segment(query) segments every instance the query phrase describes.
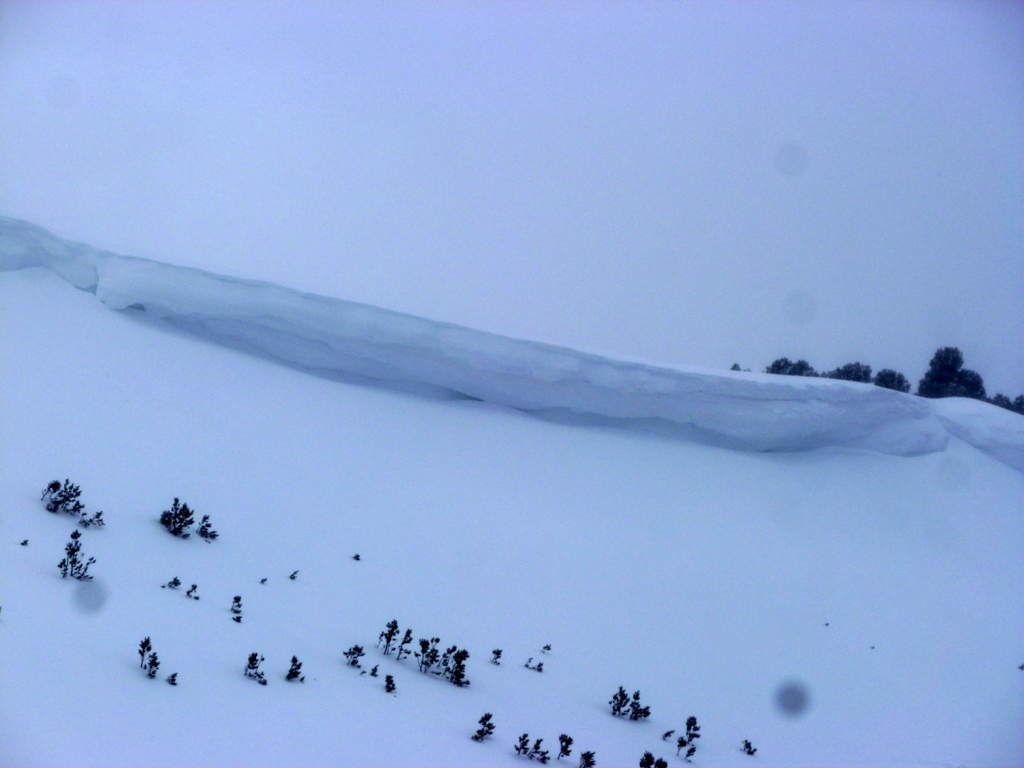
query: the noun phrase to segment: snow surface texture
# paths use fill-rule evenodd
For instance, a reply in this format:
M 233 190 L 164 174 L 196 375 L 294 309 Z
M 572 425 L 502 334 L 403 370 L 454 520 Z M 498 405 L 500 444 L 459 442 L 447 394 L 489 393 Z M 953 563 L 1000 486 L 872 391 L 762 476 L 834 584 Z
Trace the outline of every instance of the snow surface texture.
M 4 768 L 327 768 L 363 767 L 525 768 L 539 764 L 517 757 L 512 747 L 524 731 L 557 750 L 559 733 L 575 738 L 573 756 L 550 764 L 576 768 L 581 750 L 595 750 L 598 768 L 634 767 L 646 750 L 680 768 L 688 765 L 661 736 L 696 715 L 703 731 L 692 765 L 698 768 L 1004 768 L 1024 766 L 1024 595 L 1024 476 L 951 435 L 943 452 L 907 458 L 847 449 L 768 453 L 727 449 L 627 430 L 568 428 L 482 401 L 433 399 L 331 381 L 109 311 L 44 268 L 0 273 L 0 764 Z M 468 648 L 470 687 L 458 688 L 374 647 L 379 634 L 392 618 L 415 634 Z M 46 511 L 39 495 L 47 482 L 67 477 L 81 486 L 86 511 L 104 510 L 105 528 L 77 528 L 95 580 L 82 585 L 60 577 L 57 566 L 76 520 Z M 173 538 L 157 521 L 176 496 L 213 520 L 217 541 Z M 608 701 L 619 686 L 640 691 L 652 717 L 639 723 L 612 717 Z M 810 703 L 799 717 L 779 711 L 777 693 L 791 679 L 805 686 Z M 157 679 L 147 679 L 135 649 L 149 636 L 162 664 Z M 362 670 L 380 667 L 376 678 L 345 665 L 343 653 L 355 643 L 366 649 Z M 242 675 L 252 652 L 265 656 L 266 687 Z M 492 712 L 497 732 L 481 744 L 470 739 L 484 712 Z M 285 682 L 292 655 L 302 661 L 305 683 Z M 231 620 L 235 595 L 243 597 L 243 622 Z M 542 674 L 523 668 L 529 658 L 545 663 Z M 746 738 L 759 750 L 753 759 L 740 752 Z M 397 692 L 385 694 L 384 674 L 394 675 Z M 501 667 L 488 663 L 495 648 L 503 649 Z M 183 595 L 196 582 L 200 601 Z M 160 589 L 175 575 L 183 586 Z
M 196 335 L 327 377 L 378 382 L 436 396 L 465 397 L 507 406 L 554 420 L 611 424 L 669 433 L 720 446 L 762 451 L 803 450 L 831 446 L 866 448 L 890 455 L 913 456 L 944 450 L 950 433 L 1024 472 L 1024 418 L 984 404 L 959 405 L 940 404 L 869 385 L 841 381 L 667 367 L 616 359 L 537 342 L 515 339 L 352 302 L 307 294 L 266 283 L 224 277 L 198 270 L 104 252 L 63 240 L 30 223 L 0 217 L 0 271 L 35 266 L 48 267 L 77 287 L 94 293 L 108 308 L 136 312 Z

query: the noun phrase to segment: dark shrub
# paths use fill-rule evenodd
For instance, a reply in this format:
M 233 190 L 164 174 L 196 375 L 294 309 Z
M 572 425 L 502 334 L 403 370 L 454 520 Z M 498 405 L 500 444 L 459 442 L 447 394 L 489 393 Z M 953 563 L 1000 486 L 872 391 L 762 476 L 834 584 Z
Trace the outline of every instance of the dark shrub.
M 891 369 L 883 369 L 876 374 L 874 378 L 873 383 L 877 386 L 908 394 L 910 390 L 910 384 L 903 374 Z
M 954 347 L 945 347 L 937 350 L 929 364 L 929 369 L 919 383 L 917 395 L 930 398 L 961 397 L 985 399 L 985 391 L 982 377 L 974 371 L 963 368 L 964 359 L 959 349 Z

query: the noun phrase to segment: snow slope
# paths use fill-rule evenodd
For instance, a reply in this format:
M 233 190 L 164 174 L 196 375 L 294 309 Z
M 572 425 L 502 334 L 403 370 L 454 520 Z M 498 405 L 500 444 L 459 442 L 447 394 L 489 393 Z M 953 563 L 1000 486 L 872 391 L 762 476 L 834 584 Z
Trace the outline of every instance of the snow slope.
M 802 450 L 826 446 L 863 447 L 894 455 L 911 456 L 944 449 L 949 432 L 1024 471 L 1024 421 L 1014 414 L 985 416 L 981 422 L 1001 421 L 993 430 L 947 406 L 937 416 L 930 402 L 869 385 L 838 381 L 674 368 L 620 360 L 535 342 L 514 339 L 346 301 L 304 294 L 274 285 L 217 276 L 201 271 L 106 253 L 60 239 L 31 224 L 0 217 L 0 270 L 44 265 L 114 309 L 133 311 L 206 338 L 333 378 L 379 382 L 441 396 L 469 397 L 561 420 L 600 422 L 672 433 L 710 444 L 757 450 Z
M 739 451 L 630 430 L 555 424 L 494 403 L 428 398 L 316 377 L 106 308 L 43 268 L 0 273 L 0 766 L 524 766 L 511 747 L 523 731 L 556 747 L 560 732 L 575 738 L 573 766 L 581 749 L 596 751 L 598 766 L 631 766 L 647 750 L 683 766 L 661 734 L 696 714 L 703 733 L 695 766 L 1018 766 L 1024 763 L 1024 596 L 1024 476 L 953 435 L 943 450 L 906 458 L 846 446 L 778 453 Z M 88 510 L 104 509 L 108 527 L 82 534 L 97 580 L 84 587 L 60 578 L 56 567 L 74 520 L 44 511 L 39 491 L 58 476 L 80 483 Z M 381 655 L 372 644 L 392 617 L 421 636 L 469 648 L 469 687 L 462 690 Z M 156 521 L 175 495 L 211 517 L 222 537 L 213 544 L 170 537 Z M 638 724 L 612 718 L 606 703 L 619 685 L 641 692 L 652 718 Z M 807 686 L 811 704 L 802 717 L 786 717 L 773 705 L 775 692 L 788 679 Z M 385 695 L 382 682 L 344 666 L 342 652 L 356 642 L 368 648 L 364 664 L 396 676 L 397 696 Z M 149 635 L 167 673 L 179 672 L 178 687 L 143 677 L 135 649 Z M 981 412 L 943 414 L 947 424 L 965 424 L 1000 445 L 1007 440 Z M 263 653 L 270 683 L 264 688 L 242 677 L 246 656 Z M 498 732 L 482 745 L 468 739 L 483 712 L 493 712 Z M 200 586 L 198 603 L 159 587 L 173 576 Z M 304 662 L 305 684 L 283 681 L 292 654 Z M 243 597 L 244 621 L 235 625 L 228 610 L 234 594 Z M 541 675 L 522 668 L 528 657 L 546 662 Z M 753 759 L 738 751 L 743 738 L 759 748 Z M 492 648 L 503 648 L 505 664 L 488 664 Z

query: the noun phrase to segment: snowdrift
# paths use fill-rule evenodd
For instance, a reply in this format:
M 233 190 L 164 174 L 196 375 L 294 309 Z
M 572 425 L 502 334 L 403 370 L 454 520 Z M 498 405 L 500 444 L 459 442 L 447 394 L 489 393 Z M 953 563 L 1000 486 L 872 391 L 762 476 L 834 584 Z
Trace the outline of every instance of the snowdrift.
M 1024 418 L 986 404 L 926 400 L 869 385 L 838 381 L 673 367 L 623 360 L 443 323 L 354 302 L 303 293 L 272 284 L 232 278 L 143 259 L 121 256 L 64 240 L 30 223 L 0 217 L 0 270 L 44 266 L 113 309 L 156 320 L 204 338 L 330 378 L 376 382 L 434 396 L 472 398 L 510 407 L 550 419 L 662 431 L 713 445 L 760 451 L 803 450 L 829 446 L 866 448 L 890 455 L 913 456 L 945 449 L 950 433 L 1020 471 L 1024 471 Z

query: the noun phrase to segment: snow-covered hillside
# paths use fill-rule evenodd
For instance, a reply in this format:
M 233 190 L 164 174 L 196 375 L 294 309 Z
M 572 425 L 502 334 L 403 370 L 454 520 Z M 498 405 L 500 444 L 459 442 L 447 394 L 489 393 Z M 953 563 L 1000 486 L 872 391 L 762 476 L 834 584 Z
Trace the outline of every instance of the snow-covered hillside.
M 335 379 L 376 382 L 432 396 L 479 399 L 553 419 L 611 424 L 665 432 L 716 445 L 757 450 L 802 450 L 826 446 L 864 447 L 894 455 L 916 455 L 945 449 L 949 431 L 1024 472 L 1024 420 L 989 408 L 980 422 L 958 416 L 975 412 L 944 404 L 937 417 L 928 401 L 869 385 L 833 380 L 671 368 L 634 361 L 624 361 L 541 343 L 515 339 L 341 300 L 301 293 L 270 284 L 240 280 L 141 259 L 119 256 L 60 239 L 29 223 L 0 217 L 0 270 L 35 265 L 48 267 L 77 287 L 93 293 L 109 308 L 134 312 L 212 340 Z
M 94 252 L 2 221 L 0 285 L 0 764 L 7 766 L 527 765 L 512 747 L 523 732 L 554 750 L 563 732 L 575 739 L 570 765 L 592 749 L 600 766 L 635 766 L 645 750 L 681 766 L 674 744 L 660 737 L 695 715 L 702 728 L 694 765 L 1009 766 L 1024 764 L 1024 505 L 1019 416 L 980 403 L 924 401 L 858 385 L 661 368 L 510 340 L 378 310 Z M 50 480 L 80 483 L 87 511 L 104 510 L 107 527 L 82 531 L 83 552 L 96 558 L 93 582 L 62 580 L 57 568 L 75 520 L 46 512 L 38 496 Z M 457 688 L 373 647 L 392 618 L 415 635 L 469 649 L 468 687 Z M 157 523 L 175 496 L 212 518 L 219 540 L 177 539 Z M 638 723 L 611 717 L 608 701 L 619 686 L 639 691 L 652 716 Z M 796 718 L 779 711 L 775 694 L 790 680 L 809 691 L 809 706 Z M 148 635 L 162 662 L 158 679 L 146 679 L 135 650 Z M 263 654 L 269 685 L 259 686 L 241 674 L 250 652 Z M 377 679 L 345 665 L 343 652 L 356 643 L 366 648 L 363 670 L 379 665 Z M 469 739 L 483 713 L 493 713 L 496 735 L 480 744 Z M 160 586 L 175 576 L 198 587 L 199 602 Z M 306 683 L 284 682 L 292 655 L 302 660 Z M 243 621 L 235 624 L 229 609 L 234 595 L 242 596 Z M 396 695 L 384 693 L 384 674 L 394 675 Z M 752 758 L 739 751 L 745 738 L 759 750 Z M 385 377 L 391 386 L 367 386 L 366 376 Z M 806 449 L 760 452 L 724 446 Z M 531 656 L 543 673 L 523 668 Z

